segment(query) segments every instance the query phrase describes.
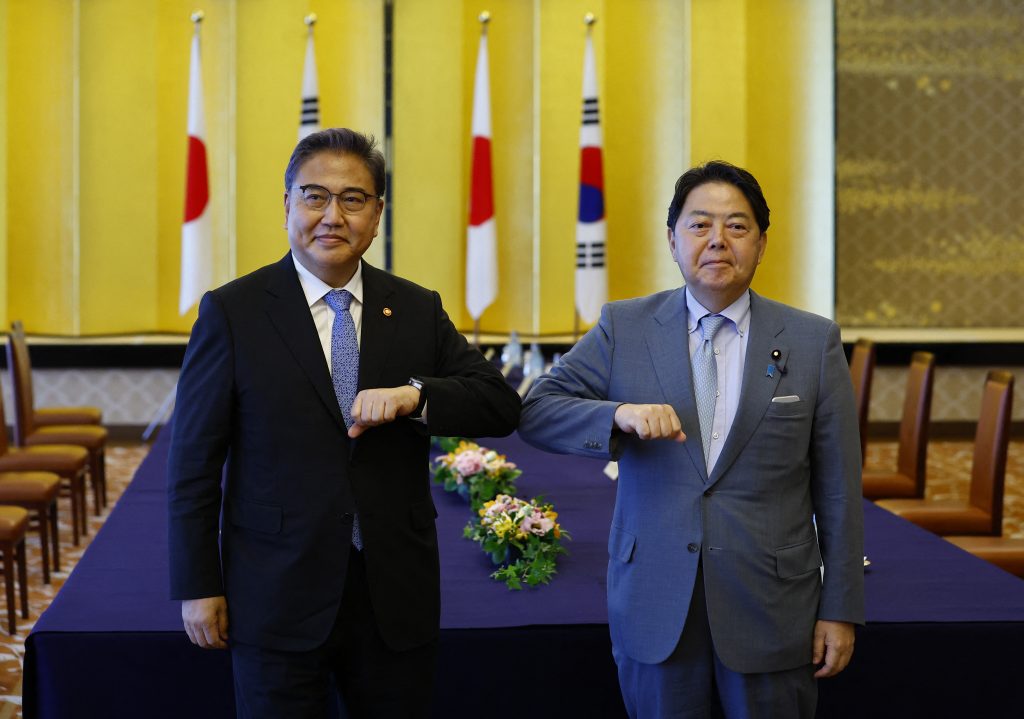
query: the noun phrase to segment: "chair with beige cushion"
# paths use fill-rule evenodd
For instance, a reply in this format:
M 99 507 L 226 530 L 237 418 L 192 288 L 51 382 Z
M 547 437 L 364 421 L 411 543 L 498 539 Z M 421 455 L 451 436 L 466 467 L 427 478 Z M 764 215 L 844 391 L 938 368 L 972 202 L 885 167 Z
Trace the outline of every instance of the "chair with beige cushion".
M 876 347 L 871 339 L 861 338 L 854 345 L 850 359 L 850 372 L 854 390 L 860 436 L 862 455 L 862 463 L 866 455 L 869 408 L 873 375 L 876 359 Z
M 57 499 L 60 491 L 60 476 L 50 472 L 0 472 L 0 505 L 11 505 L 23 507 L 31 513 L 30 522 L 34 521 L 39 532 L 43 579 L 44 584 L 50 584 L 51 548 L 52 544 L 52 563 L 53 571 L 60 571 L 60 555 L 59 551 Z
M 66 495 L 70 497 L 72 521 L 72 536 L 75 547 L 79 544 L 81 534 L 88 534 L 88 526 L 85 504 L 85 479 L 88 468 L 89 454 L 87 450 L 79 446 L 69 445 L 53 445 L 19 448 L 9 446 L 6 432 L 0 430 L 0 473 L 9 472 L 51 472 L 59 476 Z M 0 426 L 5 426 L 3 398 L 0 394 Z
M 975 437 L 969 500 L 890 499 L 878 500 L 878 505 L 924 528 L 941 535 L 979 535 L 997 537 L 1001 535 L 1003 506 L 1003 495 L 1012 403 L 1014 378 L 1011 373 L 1003 371 L 990 371 L 985 382 L 980 416 Z
M 31 387 L 31 370 L 27 347 L 23 342 L 18 342 L 12 333 L 7 346 L 8 361 L 15 401 L 14 424 L 14 439 L 17 446 L 22 448 L 55 445 L 67 445 L 80 446 L 88 452 L 90 477 L 94 495 L 95 514 L 100 515 L 106 503 L 105 450 L 107 439 L 107 430 L 100 425 L 84 424 L 69 424 L 37 425 L 30 392 L 25 389 Z
M 914 352 L 909 367 L 899 435 L 899 444 L 896 471 L 863 470 L 863 496 L 869 499 L 894 498 L 923 498 L 925 494 L 928 435 L 934 379 L 934 355 L 927 352 Z
M 35 404 L 31 368 L 31 359 L 22 322 L 18 320 L 12 322 L 11 342 L 14 359 L 23 364 L 27 370 L 23 373 L 12 373 L 13 389 L 17 411 L 25 411 L 32 412 L 32 423 L 37 427 L 53 425 L 98 425 L 102 423 L 102 409 L 90 406 L 68 406 L 36 408 Z
M 17 569 L 17 576 L 20 587 L 21 611 L 22 617 L 27 619 L 29 615 L 25 545 L 25 535 L 28 525 L 28 511 L 21 507 L 9 506 L 0 506 L 0 550 L 3 554 L 4 575 L 6 594 L 9 632 L 12 636 L 17 632 L 16 619 L 15 590 L 15 565 Z

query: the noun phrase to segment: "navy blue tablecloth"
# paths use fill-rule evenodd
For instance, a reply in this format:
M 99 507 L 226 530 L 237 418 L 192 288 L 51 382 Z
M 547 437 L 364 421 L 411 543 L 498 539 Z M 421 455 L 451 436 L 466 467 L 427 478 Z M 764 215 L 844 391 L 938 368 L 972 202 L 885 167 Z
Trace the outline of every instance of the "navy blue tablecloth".
M 490 561 L 460 533 L 470 516 L 467 504 L 435 487 L 442 570 L 442 631 L 435 717 L 478 717 L 484 704 L 490 717 L 521 716 L 523 707 L 514 702 L 494 706 L 495 654 L 505 657 L 507 668 L 497 673 L 544 693 L 531 717 L 624 717 L 610 654 L 605 603 L 606 541 L 616 485 L 602 474 L 603 462 L 540 453 L 514 437 L 485 441 L 521 466 L 520 496 L 544 495 L 560 512 L 560 521 L 573 537 L 551 586 L 514 593 L 489 578 Z M 229 717 L 232 706 L 229 654 L 192 648 L 181 628 L 179 603 L 168 599 L 165 470 L 168 441 L 165 431 L 53 603 L 36 624 L 26 643 L 24 707 L 25 717 Z M 859 632 L 856 659 L 843 676 L 821 684 L 820 717 L 888 716 L 880 707 L 917 712 L 933 704 L 943 717 L 958 707 L 997 707 L 1010 700 L 1024 707 L 1024 684 L 1012 678 L 1020 663 L 1016 648 L 1024 638 L 1024 582 L 865 502 L 866 552 L 872 563 L 866 574 L 867 627 Z

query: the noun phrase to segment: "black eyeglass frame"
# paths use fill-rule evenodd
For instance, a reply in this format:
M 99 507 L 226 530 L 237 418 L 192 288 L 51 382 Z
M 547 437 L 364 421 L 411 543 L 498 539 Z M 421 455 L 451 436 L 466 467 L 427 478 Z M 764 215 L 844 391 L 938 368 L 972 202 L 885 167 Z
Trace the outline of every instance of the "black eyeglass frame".
M 340 193 L 334 193 L 322 186 L 315 183 L 309 183 L 292 189 L 298 189 L 301 193 L 300 198 L 307 208 L 313 211 L 322 211 L 337 197 L 339 206 L 342 212 L 346 214 L 358 214 L 364 210 L 369 199 L 373 198 L 379 201 L 382 200 L 382 196 L 366 192 L 357 188 L 349 188 L 344 190 Z M 306 197 L 306 192 L 308 188 L 316 188 L 323 191 L 329 198 L 322 207 L 312 207 Z M 358 209 L 352 209 L 346 208 L 344 200 L 344 195 L 354 193 L 358 194 L 362 196 L 362 204 Z

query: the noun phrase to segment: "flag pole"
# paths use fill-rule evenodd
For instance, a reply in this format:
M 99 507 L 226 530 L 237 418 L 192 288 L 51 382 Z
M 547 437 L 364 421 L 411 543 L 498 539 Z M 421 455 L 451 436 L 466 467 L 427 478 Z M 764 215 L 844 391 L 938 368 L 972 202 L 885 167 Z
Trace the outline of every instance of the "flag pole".
M 191 13 L 190 18 L 194 25 L 194 31 L 197 35 L 200 30 L 200 25 L 204 18 L 206 14 L 200 9 Z
M 580 316 L 578 306 L 574 307 L 573 338 L 574 345 L 579 340 L 580 334 Z M 584 15 L 583 19 L 586 29 L 586 34 L 588 38 L 591 36 L 593 24 L 596 22 L 596 17 L 593 13 L 589 12 Z
M 589 39 L 592 35 L 593 26 L 596 21 L 596 17 L 593 13 L 587 12 L 584 16 L 583 20 L 586 28 L 586 34 Z M 574 320 L 573 339 L 574 343 L 578 342 L 580 335 L 580 316 L 578 306 L 574 311 Z
M 493 176 L 491 158 L 491 117 L 488 56 L 487 47 L 488 26 L 492 15 L 486 10 L 477 15 L 481 28 L 474 78 L 473 105 L 471 128 L 472 147 L 465 272 L 465 305 L 473 321 L 473 343 L 479 348 L 480 319 L 486 308 L 492 304 L 496 296 L 498 279 L 497 264 L 497 244 L 493 195 Z
M 491 18 L 489 11 L 485 10 L 479 14 L 478 19 L 481 25 L 481 34 L 486 37 L 487 33 L 488 24 Z M 474 336 L 474 345 L 477 350 L 480 350 L 479 333 L 479 329 L 480 325 L 479 318 L 474 318 L 474 328 L 473 332 Z
M 582 17 L 586 29 L 583 59 L 582 112 L 580 131 L 580 171 L 579 200 L 575 242 L 576 252 L 574 306 L 574 337 L 578 339 L 582 322 L 593 323 L 597 321 L 601 306 L 607 301 L 606 254 L 606 225 L 602 153 L 602 142 L 598 104 L 598 86 L 593 44 L 593 27 L 597 20 L 593 13 L 588 12 Z
M 303 22 L 307 28 L 307 40 L 303 65 L 302 84 L 300 96 L 300 118 L 297 137 L 300 141 L 309 135 L 320 130 L 319 93 L 314 44 L 314 27 L 319 17 L 314 13 L 309 13 L 303 17 Z

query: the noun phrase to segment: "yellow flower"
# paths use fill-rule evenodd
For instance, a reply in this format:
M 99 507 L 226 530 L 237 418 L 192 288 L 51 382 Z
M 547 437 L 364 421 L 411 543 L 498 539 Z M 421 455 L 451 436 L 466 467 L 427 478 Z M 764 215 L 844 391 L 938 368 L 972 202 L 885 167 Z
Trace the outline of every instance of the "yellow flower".
M 492 531 L 500 537 L 504 538 L 509 532 L 511 532 L 514 526 L 512 521 L 508 516 L 504 516 L 497 519 L 492 526 Z

